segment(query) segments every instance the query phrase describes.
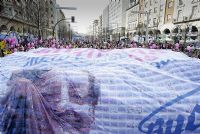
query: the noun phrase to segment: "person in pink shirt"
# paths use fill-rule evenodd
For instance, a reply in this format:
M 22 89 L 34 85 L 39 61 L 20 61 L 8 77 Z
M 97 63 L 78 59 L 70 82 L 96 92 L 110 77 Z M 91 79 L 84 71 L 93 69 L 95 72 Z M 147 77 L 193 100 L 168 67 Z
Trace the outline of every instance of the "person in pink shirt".
M 179 51 L 180 47 L 179 43 L 176 43 L 175 46 L 175 51 Z

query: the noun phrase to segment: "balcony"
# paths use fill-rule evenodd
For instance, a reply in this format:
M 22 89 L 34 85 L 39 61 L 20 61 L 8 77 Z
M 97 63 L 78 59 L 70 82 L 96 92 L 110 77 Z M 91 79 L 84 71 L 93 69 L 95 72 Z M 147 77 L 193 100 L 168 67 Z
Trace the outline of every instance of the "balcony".
M 4 1 L 2 0 L 0 0 L 0 6 L 4 6 Z

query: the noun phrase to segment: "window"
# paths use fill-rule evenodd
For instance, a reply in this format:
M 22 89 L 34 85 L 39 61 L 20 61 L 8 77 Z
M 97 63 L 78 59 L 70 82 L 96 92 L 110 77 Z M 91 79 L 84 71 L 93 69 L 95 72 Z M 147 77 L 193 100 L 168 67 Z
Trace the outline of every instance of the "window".
M 183 5 L 183 0 L 179 0 L 179 5 Z
M 149 11 L 150 15 L 152 13 L 152 9 L 150 9 Z
M 145 8 L 147 8 L 148 3 L 145 3 Z
M 170 1 L 168 4 L 168 8 L 171 8 L 173 5 L 173 1 Z
M 195 18 L 198 17 L 198 7 L 197 6 L 193 6 L 192 9 L 192 13 L 191 18 Z
M 162 18 L 164 17 L 160 16 L 159 18 L 159 22 L 162 23 Z
M 151 23 L 151 19 L 150 18 L 148 23 Z
M 136 0 L 130 0 L 130 4 L 131 6 L 136 4 Z
M 179 21 L 182 20 L 183 14 L 182 10 L 179 10 L 178 12 L 178 16 L 177 20 Z
M 163 11 L 164 8 L 163 7 L 165 6 L 161 5 L 160 6 L 160 11 Z
M 198 0 L 192 0 L 192 3 L 194 3 L 198 2 Z
M 157 13 L 157 7 L 154 8 L 154 13 Z
M 172 20 L 172 16 L 173 15 L 169 14 L 167 16 L 167 21 L 171 21 Z
M 18 11 L 16 10 L 14 10 L 14 15 L 18 14 Z
M 157 24 L 157 19 L 155 17 L 153 20 L 153 25 L 156 26 Z
M 53 3 L 54 2 L 50 1 L 50 4 L 53 5 Z

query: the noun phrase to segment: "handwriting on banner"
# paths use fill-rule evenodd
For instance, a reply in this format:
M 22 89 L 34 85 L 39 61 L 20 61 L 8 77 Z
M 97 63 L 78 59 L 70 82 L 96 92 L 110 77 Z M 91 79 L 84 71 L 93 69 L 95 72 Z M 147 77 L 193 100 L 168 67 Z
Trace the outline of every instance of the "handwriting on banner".
M 24 66 L 24 67 L 29 66 L 31 66 L 42 63 L 46 63 L 56 61 L 61 61 L 68 58 L 70 56 L 57 56 L 55 57 L 31 57 L 27 58 L 27 61 L 25 65 Z
M 73 62 L 77 62 L 76 63 L 83 61 L 86 63 L 90 63 L 92 60 L 92 62 L 101 63 L 110 62 L 108 63 L 114 62 L 118 63 L 117 61 L 122 60 L 120 61 L 128 60 L 142 62 L 142 63 L 145 62 L 149 63 L 154 66 L 158 68 L 160 68 L 165 65 L 166 65 L 171 62 L 174 61 L 173 59 L 163 60 L 159 62 L 155 62 L 157 59 L 158 61 L 160 57 L 158 56 L 156 56 L 148 51 L 140 50 L 137 49 L 133 50 L 123 50 L 122 52 L 118 51 L 103 51 L 92 49 L 72 49 L 60 50 L 54 49 L 56 50 L 49 50 L 43 49 L 41 50 L 36 52 L 32 52 L 38 54 L 43 54 L 40 56 L 31 57 L 27 58 L 27 62 L 25 63 L 24 67 L 28 66 L 32 66 L 43 63 L 47 64 L 55 62 L 59 62 L 62 64 L 68 63 L 67 61 L 75 63 Z M 155 54 L 159 52 L 154 52 Z M 57 54 L 54 53 L 59 53 L 59 55 Z
M 171 62 L 176 61 L 172 59 L 173 60 L 167 59 L 169 60 L 163 60 L 159 62 L 154 62 L 150 65 L 156 66 L 154 67 L 160 68 L 170 63 Z
M 182 100 L 187 98 L 193 95 L 198 92 L 200 92 L 200 88 L 199 88 L 192 90 L 192 91 L 185 94 L 176 98 L 162 106 L 150 114 L 139 123 L 138 129 L 142 132 L 147 134 L 151 134 L 155 133 L 160 134 L 180 134 L 186 131 L 188 131 L 192 132 L 200 128 L 200 122 L 196 122 L 197 116 L 197 114 L 200 114 L 200 105 L 198 104 L 197 103 L 193 110 L 187 118 L 183 115 L 179 114 L 175 120 L 169 119 L 166 122 L 165 119 L 160 117 L 161 118 L 159 118 L 155 120 L 157 121 L 148 123 L 149 124 L 146 131 L 143 127 L 144 125 L 144 124 L 150 121 L 153 117 L 157 117 L 155 116 L 160 113 L 167 108 L 181 101 Z M 186 127 L 185 125 L 186 122 Z

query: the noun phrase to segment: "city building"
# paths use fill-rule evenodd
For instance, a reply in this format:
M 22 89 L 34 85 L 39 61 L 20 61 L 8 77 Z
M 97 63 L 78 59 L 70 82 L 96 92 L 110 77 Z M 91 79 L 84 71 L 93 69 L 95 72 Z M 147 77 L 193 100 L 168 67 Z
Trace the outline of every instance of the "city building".
M 109 26 L 110 40 L 120 40 L 120 37 L 124 37 L 125 35 L 126 19 L 126 11 L 128 7 L 129 0 L 110 0 L 109 5 Z
M 139 0 L 139 10 L 140 12 L 144 12 L 144 0 Z M 139 14 L 139 24 L 143 26 L 144 24 L 144 14 Z M 143 28 L 143 33 L 145 31 L 144 28 L 145 27 L 141 27 Z
M 160 27 L 160 31 L 161 30 L 163 35 L 162 38 L 163 40 L 168 41 L 173 41 L 173 39 L 178 35 L 173 33 L 173 32 L 175 28 L 175 24 L 174 26 L 173 22 L 174 6 L 175 0 L 166 0 L 165 9 L 164 19 L 164 23 L 163 26 Z
M 86 40 L 90 42 L 92 42 L 94 38 L 93 35 L 93 25 L 94 24 L 90 25 L 89 26 L 87 29 L 87 33 Z
M 139 14 L 137 13 L 132 12 L 135 11 L 139 11 L 140 6 L 139 5 L 139 0 L 129 0 L 129 7 L 126 12 L 126 36 L 131 39 L 132 38 L 137 34 L 140 34 L 140 28 L 141 28 L 139 24 Z
M 98 25 L 98 38 L 102 40 L 103 40 L 103 24 L 102 15 L 99 16 Z
M 17 33 L 21 36 L 26 36 L 29 34 L 38 35 L 39 30 L 38 25 L 39 24 L 38 15 L 39 14 L 38 5 L 39 5 L 37 0 L 28 1 L 24 0 L 0 0 L 0 32 L 3 33 L 8 33 L 12 31 L 19 32 Z
M 56 16 L 57 12 L 56 5 L 56 0 L 49 0 L 43 1 L 37 0 L 39 1 L 40 17 L 39 16 L 40 20 L 40 33 L 42 37 L 46 39 L 47 38 L 52 37 L 53 33 L 53 28 L 56 23 Z
M 102 24 L 103 36 L 103 40 L 106 41 L 109 39 L 109 6 L 105 6 L 107 7 L 103 10 L 102 19 Z
M 3 33 L 8 33 L 12 31 L 13 31 L 22 37 L 27 36 L 33 36 L 37 37 L 39 36 L 45 39 L 51 37 L 53 33 L 53 27 L 55 24 L 57 20 L 56 16 L 57 14 L 56 4 L 56 0 L 44 0 L 46 1 L 40 0 L 0 0 L 0 32 Z
M 149 39 L 148 41 L 153 40 L 165 42 L 165 41 L 172 42 L 180 42 L 178 41 L 185 42 L 196 41 L 200 39 L 200 1 L 198 0 L 126 0 L 122 1 L 118 0 L 110 0 L 108 7 L 105 8 L 103 14 L 103 19 L 102 21 L 103 25 L 103 29 L 104 37 L 109 30 L 110 40 L 117 40 L 124 35 L 130 39 L 136 39 L 140 42 L 144 42 L 146 38 L 146 35 L 148 35 Z
M 93 40 L 94 40 L 98 39 L 98 33 L 99 27 L 98 29 L 99 25 L 99 20 L 97 19 L 93 21 Z
M 174 7 L 173 23 L 176 25 L 176 29 L 173 31 L 179 34 L 182 38 L 180 40 L 183 42 L 192 41 L 196 41 L 194 40 L 200 39 L 200 5 L 200 1 L 198 0 L 175 0 Z
M 149 13 L 149 20 L 147 20 L 147 14 L 144 15 L 144 26 L 149 28 L 147 33 L 149 36 L 150 40 L 157 40 L 159 37 L 163 32 L 161 29 L 165 22 L 165 8 L 166 0 L 144 0 L 144 11 Z

